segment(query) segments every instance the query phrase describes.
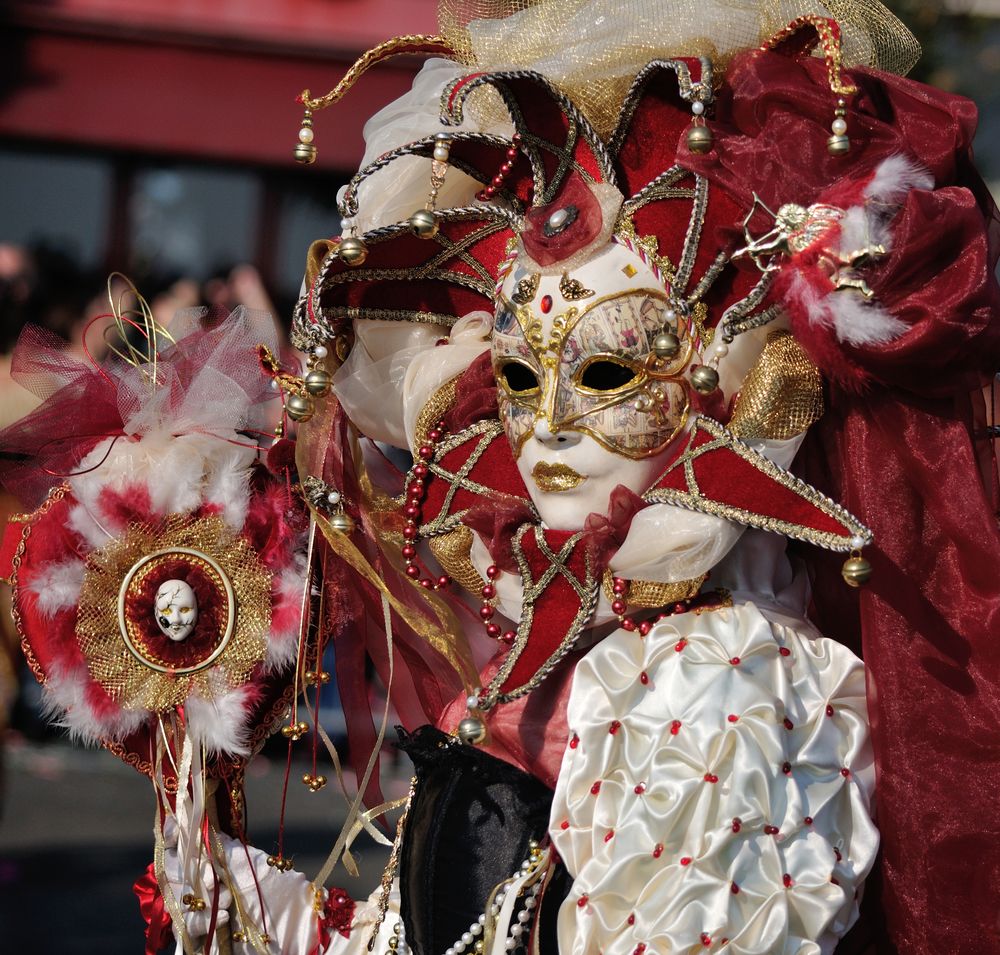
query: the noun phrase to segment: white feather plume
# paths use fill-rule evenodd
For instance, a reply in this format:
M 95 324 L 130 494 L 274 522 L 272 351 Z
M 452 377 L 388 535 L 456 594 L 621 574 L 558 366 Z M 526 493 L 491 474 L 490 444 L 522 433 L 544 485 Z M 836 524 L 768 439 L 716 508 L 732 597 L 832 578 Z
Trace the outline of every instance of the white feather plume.
M 91 681 L 86 667 L 81 666 L 70 670 L 64 670 L 54 667 L 47 675 L 43 693 L 43 715 L 54 724 L 67 730 L 70 737 L 75 741 L 91 745 L 98 745 L 105 739 L 120 741 L 139 729 L 149 716 L 148 711 L 117 709 L 113 716 L 100 717 L 96 714 L 86 697 L 87 686 Z
M 853 290 L 844 290 L 827 297 L 824 303 L 828 311 L 838 338 L 842 341 L 852 345 L 863 345 L 884 344 L 897 338 L 907 330 L 908 325 L 885 310 L 876 303 L 865 299 L 861 293 Z
M 897 154 L 883 161 L 864 190 L 864 204 L 847 209 L 839 223 L 839 250 L 845 261 L 869 248 L 882 247 L 887 253 L 892 247 L 891 221 L 911 189 L 933 189 L 933 179 L 929 173 L 904 155 Z M 884 344 L 902 335 L 908 328 L 907 324 L 855 289 L 841 288 L 820 299 L 807 283 L 795 276 L 791 284 L 792 292 L 805 308 L 811 323 L 833 326 L 839 340 L 855 346 Z
M 49 564 L 27 585 L 26 590 L 37 597 L 37 609 L 40 615 L 50 618 L 60 611 L 74 607 L 78 602 L 85 572 L 85 562 L 74 558 Z
M 99 445 L 82 461 L 81 470 L 96 468 L 71 479 L 72 491 L 86 514 L 73 516 L 74 528 L 96 547 L 109 538 L 98 529 L 109 520 L 101 505 L 102 495 L 109 490 L 125 494 L 133 493 L 137 487 L 147 489 L 154 512 L 165 515 L 189 513 L 207 503 L 219 505 L 223 519 L 236 531 L 245 521 L 249 497 L 249 470 L 256 456 L 254 449 L 235 446 L 213 435 L 195 433 L 178 435 L 158 431 L 143 436 L 138 440 L 120 440 L 109 450 L 110 440 Z M 109 534 L 119 529 L 108 527 Z
M 242 755 L 250 755 L 248 743 L 251 687 L 245 686 L 230 690 L 225 690 L 222 680 L 217 679 L 211 700 L 191 694 L 185 704 L 188 731 L 194 741 L 204 746 L 209 755 L 220 753 Z
M 865 199 L 890 205 L 899 205 L 912 189 L 930 190 L 934 188 L 934 181 L 929 171 L 920 166 L 908 157 L 901 154 L 897 154 L 886 159 L 878 166 L 872 179 L 864 191 Z

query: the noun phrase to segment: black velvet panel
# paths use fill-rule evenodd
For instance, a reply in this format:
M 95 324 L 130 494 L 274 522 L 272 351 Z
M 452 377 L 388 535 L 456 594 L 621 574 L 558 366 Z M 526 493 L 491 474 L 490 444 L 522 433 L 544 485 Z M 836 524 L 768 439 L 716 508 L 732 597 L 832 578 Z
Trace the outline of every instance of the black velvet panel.
M 416 955 L 442 955 L 485 909 L 487 899 L 497 884 L 515 874 L 529 853 L 529 840 L 542 841 L 546 834 L 553 792 L 532 776 L 472 746 L 464 745 L 433 727 L 427 725 L 408 735 L 400 729 L 400 746 L 414 761 L 417 784 L 404 831 L 399 870 L 402 914 L 406 940 Z M 562 871 L 545 894 L 541 951 L 555 953 L 554 917 L 571 881 Z

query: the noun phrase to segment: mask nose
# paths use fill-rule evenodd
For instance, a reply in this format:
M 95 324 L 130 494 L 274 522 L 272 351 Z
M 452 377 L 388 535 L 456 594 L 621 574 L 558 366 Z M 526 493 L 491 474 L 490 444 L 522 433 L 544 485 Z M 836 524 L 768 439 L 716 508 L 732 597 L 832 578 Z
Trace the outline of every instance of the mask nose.
M 534 422 L 533 433 L 535 438 L 551 450 L 565 450 L 575 446 L 580 442 L 582 436 L 579 432 L 571 431 L 564 431 L 553 432 L 545 419 L 539 418 Z

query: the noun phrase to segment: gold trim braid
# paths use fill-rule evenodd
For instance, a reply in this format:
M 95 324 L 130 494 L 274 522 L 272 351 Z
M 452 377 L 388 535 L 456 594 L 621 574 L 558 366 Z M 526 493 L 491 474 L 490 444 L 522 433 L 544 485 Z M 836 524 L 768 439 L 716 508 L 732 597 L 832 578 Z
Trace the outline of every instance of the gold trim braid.
M 367 51 L 354 63 L 333 90 L 322 96 L 313 99 L 309 89 L 304 89 L 298 98 L 305 108 L 314 111 L 323 109 L 339 101 L 372 66 L 395 56 L 425 52 L 430 48 L 436 55 L 449 57 L 453 56 L 451 47 L 442 35 L 434 35 L 417 34 L 399 36 L 386 41 Z

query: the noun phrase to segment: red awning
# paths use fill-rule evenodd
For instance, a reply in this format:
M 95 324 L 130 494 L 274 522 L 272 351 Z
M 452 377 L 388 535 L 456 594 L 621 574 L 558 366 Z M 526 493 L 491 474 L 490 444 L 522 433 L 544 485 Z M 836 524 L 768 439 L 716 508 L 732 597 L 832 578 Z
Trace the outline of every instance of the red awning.
M 250 164 L 290 165 L 302 113 L 294 98 L 306 86 L 316 95 L 333 87 L 360 52 L 396 34 L 434 32 L 435 0 L 59 0 L 11 3 L 2 17 L 6 25 L 0 33 L 0 52 L 6 76 L 0 95 L 0 134 L 10 138 Z M 370 114 L 407 89 L 419 62 L 400 60 L 381 65 L 363 77 L 344 103 L 317 115 L 315 125 L 320 168 L 354 169 L 362 152 L 361 128 Z

